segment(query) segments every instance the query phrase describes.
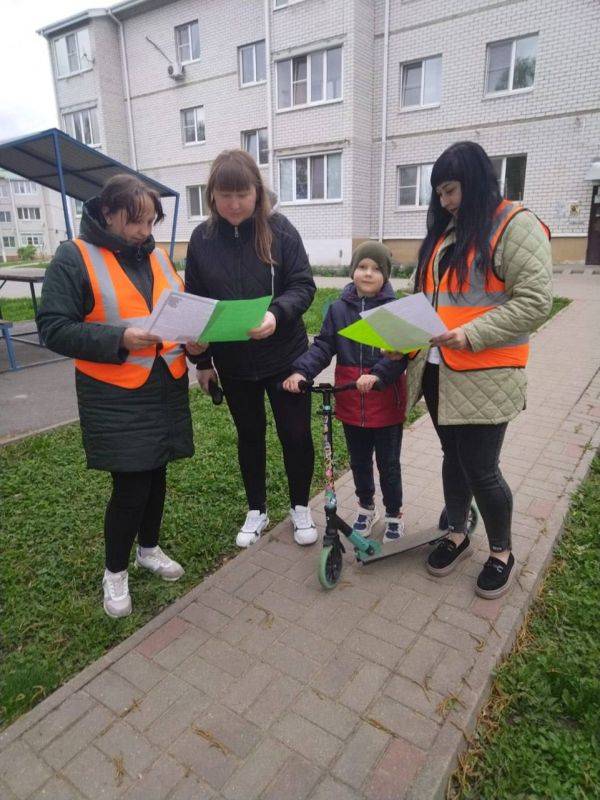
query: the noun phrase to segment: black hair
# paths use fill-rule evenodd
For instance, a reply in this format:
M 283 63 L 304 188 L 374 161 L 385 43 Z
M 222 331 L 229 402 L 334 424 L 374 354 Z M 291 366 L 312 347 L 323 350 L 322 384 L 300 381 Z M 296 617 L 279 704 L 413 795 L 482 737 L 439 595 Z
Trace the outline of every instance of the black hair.
M 490 159 L 485 151 L 479 144 L 469 141 L 461 141 L 450 146 L 443 152 L 434 164 L 431 175 L 432 192 L 427 219 L 427 233 L 419 249 L 416 283 L 417 290 L 422 290 L 425 282 L 425 269 L 436 243 L 446 228 L 452 216 L 448 211 L 442 208 L 436 188 L 448 181 L 457 181 L 461 184 L 462 198 L 456 217 L 456 243 L 448 277 L 450 285 L 458 285 L 460 294 L 468 273 L 467 257 L 472 247 L 482 256 L 478 266 L 485 272 L 491 267 L 491 256 L 488 245 L 488 238 L 494 214 L 502 199 L 496 174 Z M 456 282 L 452 280 L 454 272 Z

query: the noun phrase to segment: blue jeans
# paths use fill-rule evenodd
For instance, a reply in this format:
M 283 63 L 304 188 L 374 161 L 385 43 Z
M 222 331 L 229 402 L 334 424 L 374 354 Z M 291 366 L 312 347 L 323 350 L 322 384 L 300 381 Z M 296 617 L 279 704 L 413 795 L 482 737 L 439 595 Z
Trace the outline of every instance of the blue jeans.
M 375 492 L 373 462 L 374 451 L 380 478 L 380 483 L 386 514 L 391 517 L 398 517 L 402 504 L 402 492 L 400 456 L 403 429 L 401 424 L 377 428 L 365 428 L 344 423 L 343 425 L 355 484 L 356 495 L 362 507 L 367 508 L 373 505 Z

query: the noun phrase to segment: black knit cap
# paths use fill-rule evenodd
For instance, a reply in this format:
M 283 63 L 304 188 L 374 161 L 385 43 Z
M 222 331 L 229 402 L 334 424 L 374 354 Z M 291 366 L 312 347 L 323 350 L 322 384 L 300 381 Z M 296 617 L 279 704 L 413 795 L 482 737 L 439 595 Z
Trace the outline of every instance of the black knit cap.
M 356 267 L 363 259 L 368 258 L 377 263 L 384 277 L 384 280 L 389 280 L 391 273 L 391 252 L 381 243 L 373 241 L 366 241 L 356 247 L 352 255 L 350 267 L 350 277 L 353 277 Z

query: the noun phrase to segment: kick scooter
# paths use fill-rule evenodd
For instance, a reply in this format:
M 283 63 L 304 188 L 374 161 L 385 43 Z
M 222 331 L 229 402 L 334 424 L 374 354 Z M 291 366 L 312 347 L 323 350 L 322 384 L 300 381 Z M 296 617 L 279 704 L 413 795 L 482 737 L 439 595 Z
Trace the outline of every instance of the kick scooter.
M 355 531 L 338 515 L 334 478 L 334 452 L 332 431 L 333 415 L 333 399 L 335 394 L 356 388 L 355 382 L 337 386 L 327 383 L 314 384 L 310 381 L 299 381 L 299 390 L 321 395 L 323 423 L 322 432 L 325 468 L 325 508 L 326 524 L 318 569 L 318 578 L 324 589 L 333 589 L 341 578 L 345 548 L 340 533 L 352 544 L 358 565 L 364 565 L 428 544 L 436 544 L 443 536 L 431 539 L 431 531 L 426 531 L 407 537 L 400 537 L 397 541 L 384 543 L 366 538 Z M 471 504 L 466 531 L 471 534 L 477 525 L 478 513 L 475 505 Z M 447 516 L 444 508 L 439 519 L 439 530 L 447 530 Z M 376 384 L 373 390 L 381 390 L 381 384 Z

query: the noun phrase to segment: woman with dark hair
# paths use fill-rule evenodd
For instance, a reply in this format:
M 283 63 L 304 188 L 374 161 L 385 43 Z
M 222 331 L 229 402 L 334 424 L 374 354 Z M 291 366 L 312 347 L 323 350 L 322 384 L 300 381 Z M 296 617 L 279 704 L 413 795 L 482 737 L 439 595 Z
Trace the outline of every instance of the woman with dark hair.
M 315 286 L 307 256 L 298 232 L 283 215 L 271 212 L 270 198 L 256 164 L 249 154 L 241 150 L 229 150 L 221 153 L 213 162 L 206 191 L 211 216 L 194 230 L 188 247 L 185 278 L 186 292 L 217 299 L 249 299 L 269 295 L 272 299 L 262 323 L 249 332 L 249 340 L 244 342 L 214 343 L 196 360 L 199 384 L 205 392 L 217 372 L 238 433 L 238 457 L 247 497 L 249 511 L 236 539 L 238 546 L 247 547 L 257 541 L 268 522 L 266 503 L 266 422 L 264 396 L 268 396 L 282 448 L 289 489 L 291 514 L 295 541 L 302 546 L 315 543 L 317 533 L 308 505 L 314 462 L 314 453 L 310 427 L 310 395 L 277 391 L 277 384 L 289 376 L 293 361 L 307 350 L 308 342 L 302 316 L 312 302 Z
M 151 228 L 164 217 L 159 195 L 135 176 L 123 174 L 109 179 L 99 196 L 84 203 L 79 238 L 61 244 L 46 272 L 38 321 L 48 348 L 75 359 L 75 376 L 83 443 L 89 468 L 110 471 L 113 490 L 106 509 L 104 526 L 106 565 L 103 579 L 104 609 L 111 618 L 130 615 L 132 608 L 128 585 L 128 565 L 131 548 L 137 536 L 136 564 L 171 582 L 179 579 L 184 571 L 180 565 L 166 555 L 158 545 L 166 488 L 166 466 L 169 461 L 193 455 L 192 427 L 189 408 L 187 367 L 184 349 L 176 343 L 162 341 L 139 326 L 139 322 L 150 314 L 163 289 L 183 289 L 183 284 L 165 252 L 155 246 Z
M 429 351 L 420 351 L 409 364 L 409 394 L 414 401 L 422 392 L 443 449 L 442 475 L 449 533 L 429 555 L 427 569 L 433 576 L 447 575 L 473 547 L 466 531 L 467 513 L 474 495 L 486 529 L 491 553 L 477 580 L 476 593 L 492 599 L 506 592 L 514 575 L 514 559 L 511 549 L 512 494 L 499 468 L 499 457 L 508 422 L 525 407 L 526 375 L 529 336 L 548 316 L 552 305 L 551 260 L 548 228 L 523 206 L 502 199 L 492 164 L 482 147 L 469 141 L 453 144 L 435 162 L 431 176 L 432 194 L 429 209 L 427 234 L 420 248 L 414 291 L 424 291 L 449 330 L 433 339 Z

